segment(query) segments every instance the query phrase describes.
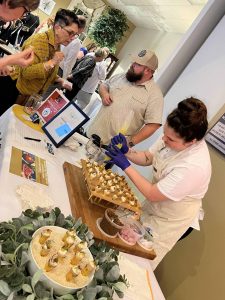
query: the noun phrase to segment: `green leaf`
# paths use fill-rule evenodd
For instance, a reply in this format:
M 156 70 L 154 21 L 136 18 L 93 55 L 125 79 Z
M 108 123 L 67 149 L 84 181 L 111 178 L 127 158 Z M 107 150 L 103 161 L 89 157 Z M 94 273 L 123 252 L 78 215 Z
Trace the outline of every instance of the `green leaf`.
M 13 292 L 8 296 L 7 300 L 15 300 L 14 292 Z
M 31 294 L 33 293 L 33 291 L 30 285 L 26 284 L 23 284 L 22 287 L 23 291 Z
M 103 281 L 104 279 L 104 272 L 102 268 L 99 268 L 95 273 L 94 278 L 99 281 Z
M 11 291 L 8 284 L 4 281 L 2 280 L 0 280 L 0 291 L 3 295 L 8 296 L 10 295 Z
M 118 291 L 123 292 L 127 289 L 127 286 L 122 282 L 118 282 L 114 284 L 113 285 L 114 289 Z
M 84 290 L 83 294 L 84 300 L 94 300 L 97 294 L 97 289 L 96 287 L 94 288 L 88 288 L 85 290 Z
M 16 267 L 15 265 L 11 266 L 13 265 L 3 265 L 5 266 L 1 266 L 0 269 L 0 278 L 2 279 L 6 279 L 11 276 L 16 272 Z
M 68 300 L 74 300 L 75 299 L 71 294 L 67 294 L 59 297 L 57 297 L 57 299 Z
M 3 252 L 8 254 L 9 253 L 14 253 L 15 250 L 18 245 L 15 241 L 8 239 L 6 241 L 5 239 L 3 243 L 2 244 L 2 250 Z
M 51 295 L 51 294 L 47 289 L 42 282 L 39 281 L 35 286 L 35 290 L 34 288 L 36 296 L 41 299 L 50 299 Z
M 18 269 L 8 278 L 8 282 L 11 287 L 13 288 L 17 288 L 23 284 L 25 279 L 25 274 L 24 276 L 23 272 Z
M 123 298 L 124 297 L 124 293 L 117 290 L 115 290 L 115 291 L 119 298 Z
M 20 264 L 20 266 L 23 266 L 27 264 L 27 263 L 30 259 L 27 253 L 28 252 L 23 251 L 22 254 Z
M 14 254 L 12 253 L 6 253 L 8 254 L 4 254 L 4 259 L 8 262 L 13 263 L 14 259 Z
M 65 218 L 63 214 L 61 212 L 57 217 L 55 223 L 56 226 L 64 227 L 63 226 L 65 223 Z
M 27 224 L 21 227 L 19 231 L 21 231 L 25 230 L 25 229 L 30 231 L 34 230 L 34 226 L 31 222 L 30 224 Z
M 118 265 L 114 265 L 109 271 L 106 275 L 106 280 L 110 282 L 113 282 L 117 281 L 120 275 L 120 270 Z
M 40 279 L 42 274 L 43 274 L 43 271 L 42 270 L 38 270 L 33 276 L 31 281 L 31 285 L 34 290 L 34 288 L 35 286 Z
M 30 294 L 32 295 L 27 296 L 26 299 L 27 300 L 34 300 L 35 298 L 35 294 Z
M 54 211 L 56 217 L 57 217 L 61 214 L 61 210 L 57 207 L 55 207 L 53 211 Z

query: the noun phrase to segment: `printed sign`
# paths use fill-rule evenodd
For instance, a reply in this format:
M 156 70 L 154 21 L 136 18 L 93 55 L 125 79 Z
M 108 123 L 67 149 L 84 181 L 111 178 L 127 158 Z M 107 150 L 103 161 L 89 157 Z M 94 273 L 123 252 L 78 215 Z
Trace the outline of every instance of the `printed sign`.
M 37 110 L 36 112 L 44 123 L 48 122 L 50 120 L 64 107 L 69 103 L 69 100 L 64 96 L 62 92 L 61 92 L 57 89 L 55 89 L 50 95 Z
M 225 154 L 225 114 L 222 115 L 222 116 L 211 129 L 210 129 L 205 138 L 205 140 L 218 150 L 224 154 Z
M 16 175 L 20 176 L 32 181 L 40 183 L 46 185 L 48 185 L 48 179 L 47 174 L 46 161 L 43 159 L 28 152 L 22 150 L 15 147 L 12 147 L 10 166 L 9 172 Z

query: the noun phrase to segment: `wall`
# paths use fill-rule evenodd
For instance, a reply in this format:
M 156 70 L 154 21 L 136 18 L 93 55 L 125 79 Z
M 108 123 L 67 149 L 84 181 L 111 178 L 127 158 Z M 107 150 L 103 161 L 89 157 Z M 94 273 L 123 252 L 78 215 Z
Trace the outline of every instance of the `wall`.
M 132 33 L 135 27 L 133 23 L 128 20 L 127 23 L 129 27 L 127 31 L 125 32 L 123 37 L 122 38 L 116 45 L 116 51 L 115 55 L 116 57 L 123 46 L 125 44 Z M 94 11 L 94 19 L 92 15 L 92 21 L 94 21 L 98 19 L 102 14 L 106 8 L 108 4 L 107 1 L 101 0 L 107 5 L 104 7 L 102 6 Z M 68 9 L 72 9 L 75 8 L 73 7 L 78 5 L 83 1 L 79 0 L 72 0 L 69 5 L 68 8 Z M 91 41 L 88 37 L 84 42 L 84 46 L 92 42 Z M 87 9 L 86 7 L 86 11 L 91 15 L 93 11 L 93 9 Z M 84 4 L 83 7 L 85 8 Z
M 155 273 L 162 290 L 167 300 L 184 300 L 221 299 L 225 299 L 225 287 L 224 283 L 225 273 L 225 217 L 224 219 L 225 205 L 224 199 L 225 189 L 224 181 L 225 175 L 225 157 L 212 148 L 210 148 L 213 172 L 209 190 L 203 201 L 203 206 L 205 210 L 205 218 L 201 225 L 201 232 L 195 231 L 185 239 L 177 243 L 173 250 L 170 252 L 160 264 Z M 204 100 L 208 108 L 209 118 L 213 123 L 225 110 L 225 87 L 224 83 L 225 73 L 225 37 L 224 33 L 225 27 L 225 16 L 223 18 L 203 45 L 199 50 L 165 97 L 165 115 L 175 106 L 177 102 L 191 95 L 198 97 Z M 218 115 L 214 117 L 218 111 Z
M 156 52 L 159 58 L 159 69 L 164 63 L 168 57 L 174 49 L 182 36 L 182 34 L 178 34 L 162 32 L 156 30 L 152 30 L 138 27 L 132 33 L 126 43 L 118 54 L 118 58 L 120 59 L 120 66 L 116 69 L 115 73 L 119 73 L 119 72 L 127 70 L 127 69 L 130 64 L 130 59 L 129 54 L 134 54 L 145 48 L 152 49 Z
M 51 15 L 55 15 L 55 14 L 59 8 L 67 8 L 71 1 L 69 0 L 57 0 L 55 1 L 56 3 L 53 10 Z M 49 18 L 49 15 L 46 14 L 39 9 L 38 9 L 34 11 L 34 14 L 38 15 L 40 19 L 40 23 Z
M 223 16 L 225 12 L 225 0 L 209 0 L 204 7 L 192 25 L 180 41 L 178 45 L 174 50 L 171 56 L 169 56 L 166 62 L 156 75 L 156 79 L 164 95 L 165 95 L 186 66 L 204 42 L 214 28 Z

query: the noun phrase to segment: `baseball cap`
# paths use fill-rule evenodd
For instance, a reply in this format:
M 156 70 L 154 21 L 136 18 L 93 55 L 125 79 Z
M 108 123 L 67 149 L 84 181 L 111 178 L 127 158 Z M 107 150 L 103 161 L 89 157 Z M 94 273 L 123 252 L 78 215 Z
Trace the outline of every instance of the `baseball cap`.
M 148 67 L 152 70 L 155 71 L 158 67 L 158 59 L 156 55 L 153 51 L 149 50 L 142 50 L 136 55 L 138 56 L 132 56 L 132 62 L 135 62 L 141 65 L 147 66 Z

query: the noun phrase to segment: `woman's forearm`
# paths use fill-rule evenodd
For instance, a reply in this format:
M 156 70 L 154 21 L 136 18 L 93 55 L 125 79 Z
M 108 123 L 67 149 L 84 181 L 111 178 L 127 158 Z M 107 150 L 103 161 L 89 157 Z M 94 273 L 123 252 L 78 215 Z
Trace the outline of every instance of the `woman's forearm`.
M 130 166 L 124 170 L 124 171 L 131 180 L 142 194 L 146 197 L 146 199 L 153 202 L 156 201 L 163 201 L 168 199 L 159 191 L 159 190 L 156 184 L 153 184 L 144 177 L 137 171 L 131 166 Z
M 12 56 L 14 55 L 10 55 L 6 56 L 2 58 L 0 58 L 0 68 L 4 67 L 8 65 L 12 65 L 14 64 L 13 60 L 14 62 L 14 58 Z
M 152 154 L 148 151 L 137 151 L 134 149 L 129 149 L 128 153 L 126 155 L 127 158 L 134 163 L 141 166 L 148 166 L 152 164 Z

